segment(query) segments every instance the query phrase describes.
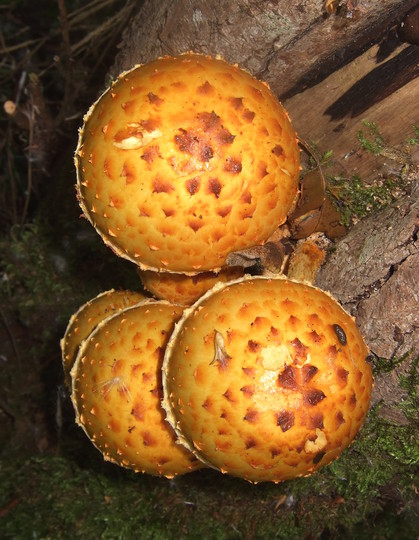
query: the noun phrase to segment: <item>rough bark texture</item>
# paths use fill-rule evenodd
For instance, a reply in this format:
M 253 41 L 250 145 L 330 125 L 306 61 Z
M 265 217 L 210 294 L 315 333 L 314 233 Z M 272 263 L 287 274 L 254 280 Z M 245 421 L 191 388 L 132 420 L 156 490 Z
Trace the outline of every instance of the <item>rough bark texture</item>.
M 401 425 L 405 421 L 396 406 L 406 397 L 406 392 L 400 389 L 399 378 L 410 370 L 411 363 L 419 353 L 419 313 L 417 308 L 419 299 L 418 273 L 419 263 L 419 243 L 417 235 L 419 226 L 419 188 L 414 193 L 400 200 L 383 211 L 373 215 L 359 223 L 341 240 L 336 244 L 335 249 L 319 272 L 315 284 L 325 290 L 329 290 L 355 318 L 358 325 L 373 353 L 386 359 L 401 358 L 405 353 L 410 353 L 408 359 L 389 372 L 378 375 L 373 392 L 372 405 L 383 399 L 386 408 L 380 409 L 380 414 Z
M 125 31 L 119 54 L 112 69 L 113 76 L 139 63 L 144 63 L 164 54 L 173 54 L 190 51 L 222 56 L 229 62 L 236 63 L 270 84 L 273 91 L 282 98 L 301 91 L 304 86 L 310 86 L 359 54 L 361 50 L 388 33 L 390 27 L 397 25 L 408 11 L 417 4 L 417 0 L 364 0 L 348 3 L 354 6 L 331 16 L 327 17 L 321 0 L 273 0 L 269 1 L 251 0 L 179 0 L 175 2 L 171 0 L 145 0 L 129 28 Z
M 413 194 L 400 200 L 383 211 L 373 215 L 359 223 L 341 240 L 337 243 L 333 252 L 317 276 L 316 285 L 332 292 L 349 312 L 357 315 L 357 322 L 368 341 L 371 350 L 380 357 L 391 358 L 396 355 L 400 356 L 411 350 L 419 354 L 419 336 L 416 331 L 419 325 L 417 272 L 419 260 L 419 243 L 417 237 L 419 214 L 418 189 Z

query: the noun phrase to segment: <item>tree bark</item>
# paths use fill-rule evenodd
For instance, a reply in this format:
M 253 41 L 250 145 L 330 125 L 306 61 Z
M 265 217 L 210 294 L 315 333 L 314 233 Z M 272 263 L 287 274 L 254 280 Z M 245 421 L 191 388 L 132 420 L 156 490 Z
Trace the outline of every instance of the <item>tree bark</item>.
M 406 391 L 400 388 L 400 376 L 406 376 L 419 352 L 419 313 L 417 308 L 419 300 L 418 271 L 419 265 L 419 243 L 418 239 L 419 219 L 419 187 L 412 194 L 401 199 L 383 211 L 373 214 L 353 227 L 346 236 L 336 243 L 333 252 L 318 273 L 315 283 L 318 287 L 331 292 L 340 302 L 346 310 L 355 316 L 357 323 L 373 354 L 388 360 L 388 368 L 396 364 L 395 368 L 377 375 L 373 392 L 372 405 L 382 400 L 386 407 L 381 412 L 393 421 L 398 405 L 406 396 Z M 404 355 L 408 355 L 406 361 L 396 365 Z M 403 423 L 403 417 L 399 415 L 397 423 Z
M 360 52 L 388 34 L 390 29 L 398 25 L 410 9 L 417 5 L 417 0 L 365 0 L 342 2 L 343 7 L 328 17 L 321 0 L 272 0 L 268 1 L 254 0 L 176 0 L 144 0 L 130 27 L 126 29 L 116 60 L 111 72 L 114 76 L 138 63 L 145 63 L 163 54 L 176 54 L 189 51 L 221 56 L 231 63 L 237 63 L 257 77 L 269 83 L 273 92 L 283 99 L 301 91 L 305 87 L 314 85 L 339 67 L 356 57 Z

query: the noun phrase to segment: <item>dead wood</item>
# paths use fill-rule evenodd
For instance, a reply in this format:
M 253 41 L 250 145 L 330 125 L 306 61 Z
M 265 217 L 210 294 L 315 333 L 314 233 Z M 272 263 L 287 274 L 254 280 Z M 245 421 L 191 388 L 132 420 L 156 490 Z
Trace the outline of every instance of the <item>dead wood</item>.
M 237 63 L 257 77 L 269 83 L 273 91 L 283 99 L 317 83 L 330 73 L 351 60 L 373 43 L 386 37 L 390 28 L 398 26 L 408 11 L 417 4 L 416 0 L 375 0 L 352 2 L 341 2 L 341 8 L 331 15 L 327 14 L 321 1 L 303 0 L 278 0 L 274 1 L 246 0 L 199 0 L 193 1 L 145 0 L 125 32 L 115 63 L 111 71 L 114 76 L 138 63 L 144 63 L 164 54 L 175 54 L 190 51 L 221 56 L 231 63 Z

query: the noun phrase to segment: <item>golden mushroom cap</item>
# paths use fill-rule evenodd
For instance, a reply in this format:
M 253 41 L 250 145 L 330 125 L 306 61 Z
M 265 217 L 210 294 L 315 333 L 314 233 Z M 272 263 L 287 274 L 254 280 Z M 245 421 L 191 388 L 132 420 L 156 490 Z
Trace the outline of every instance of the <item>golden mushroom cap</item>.
M 268 278 L 258 277 L 217 285 L 184 313 L 177 325 L 167 347 L 163 366 L 164 408 L 182 443 L 208 465 L 221 471 L 253 482 L 286 480 L 311 473 L 337 457 L 352 441 L 363 422 L 369 406 L 372 383 L 371 369 L 366 360 L 368 350 L 353 320 L 331 296 L 314 287 L 282 278 Z
M 70 372 L 76 359 L 79 348 L 83 340 L 87 338 L 97 325 L 101 321 L 114 314 L 118 311 L 139 302 L 146 297 L 141 293 L 127 290 L 117 290 L 111 289 L 98 295 L 84 304 L 71 316 L 64 335 L 60 342 L 65 381 L 68 387 L 71 388 L 71 381 Z
M 143 270 L 139 269 L 139 275 L 145 289 L 158 298 L 166 300 L 172 303 L 187 306 L 191 305 L 195 302 L 218 282 L 225 282 L 240 278 L 244 275 L 244 270 L 239 267 L 227 267 L 216 273 L 209 271 L 192 276 L 181 274 Z
M 82 345 L 71 373 L 73 383 L 72 400 L 76 414 L 76 420 L 105 459 L 121 466 L 150 474 L 171 477 L 201 468 L 202 464 L 184 447 L 176 443 L 176 434 L 166 420 L 161 405 L 162 391 L 161 368 L 165 346 L 175 323 L 182 314 L 182 308 L 165 302 L 150 300 L 146 300 L 134 306 L 130 307 L 103 321 Z
M 261 244 L 284 222 L 298 190 L 299 151 L 295 134 L 286 112 L 267 85 L 255 79 L 248 73 L 219 59 L 191 53 L 172 57 L 165 57 L 123 73 L 89 110 L 84 119 L 75 156 L 79 202 L 85 215 L 115 253 L 134 262 L 142 268 L 192 274 L 221 268 L 230 252 Z

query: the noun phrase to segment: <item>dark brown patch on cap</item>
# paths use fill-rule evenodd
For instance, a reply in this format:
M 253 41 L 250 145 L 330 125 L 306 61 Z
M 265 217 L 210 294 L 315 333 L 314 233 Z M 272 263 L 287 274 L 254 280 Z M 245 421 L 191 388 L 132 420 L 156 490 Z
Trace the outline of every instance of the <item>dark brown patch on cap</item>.
M 133 112 L 136 106 L 136 100 L 131 100 L 121 104 L 121 106 L 125 113 L 130 114 Z
M 337 349 L 335 345 L 332 345 L 328 347 L 327 353 L 329 357 L 333 360 L 336 358 L 338 352 Z
M 131 415 L 133 415 L 135 419 L 139 421 L 143 421 L 144 419 L 144 411 L 142 406 L 138 403 L 136 403 L 132 409 L 131 411 Z
M 249 438 L 245 443 L 246 450 L 247 449 L 249 449 L 255 446 L 256 446 L 256 442 L 253 438 Z
M 286 366 L 282 373 L 278 377 L 278 383 L 281 387 L 293 390 L 296 390 L 298 386 L 295 369 L 291 366 Z
M 261 349 L 261 344 L 255 341 L 251 340 L 249 340 L 248 343 L 248 349 L 252 352 L 256 352 Z
M 235 137 L 222 125 L 220 117 L 213 111 L 211 113 L 207 112 L 201 112 L 196 115 L 198 119 L 204 132 L 208 134 L 214 142 L 218 145 L 230 145 L 233 141 Z
M 243 108 L 243 98 L 241 97 L 231 97 L 227 99 L 229 100 L 229 101 L 235 110 L 239 110 L 242 106 Z
M 201 221 L 203 220 L 194 219 L 196 220 L 191 220 L 188 222 L 188 226 L 195 232 L 196 232 L 205 224 Z
M 254 393 L 255 389 L 254 385 L 246 385 L 248 386 L 243 386 L 240 390 L 247 398 L 251 398 Z
M 144 152 L 141 156 L 142 159 L 146 161 L 148 165 L 152 164 L 156 157 L 162 158 L 160 151 L 158 146 L 149 146 Z
M 300 320 L 296 317 L 294 315 L 290 315 L 290 318 L 289 316 L 288 321 L 292 327 L 297 326 L 300 322 Z M 284 301 L 283 303 L 285 303 Z
M 240 202 L 241 201 L 245 203 L 250 204 L 252 201 L 252 197 L 250 192 L 246 189 L 242 194 L 240 198 Z
M 195 178 L 188 179 L 185 183 L 187 191 L 192 195 L 193 195 L 199 190 L 201 181 L 199 177 L 193 177 Z
M 276 414 L 276 417 L 277 425 L 281 427 L 282 431 L 285 432 L 289 430 L 294 425 L 295 421 L 295 416 L 294 412 L 290 411 L 286 411 L 284 410 Z
M 326 398 L 326 396 L 323 391 L 322 391 L 318 389 L 310 389 L 306 391 L 304 396 L 305 400 L 309 405 L 314 406 L 321 402 L 322 400 Z
M 156 106 L 160 106 L 164 101 L 163 99 L 151 92 L 149 92 L 147 96 L 149 100 L 150 103 L 156 105 Z
M 345 384 L 346 386 L 349 373 L 349 372 L 342 367 L 338 367 L 338 368 L 336 371 L 337 375 Z
M 345 423 L 345 420 L 342 412 L 340 411 L 339 411 L 335 413 L 336 423 L 336 424 L 338 428 L 341 424 Z
M 255 369 L 251 367 L 242 367 L 242 369 L 246 375 L 253 378 L 255 375 Z
M 258 421 L 259 412 L 256 410 L 252 408 L 248 408 L 246 411 L 246 414 L 243 419 L 251 423 L 254 423 Z
M 297 359 L 305 360 L 307 357 L 308 348 L 297 338 L 294 339 L 294 340 L 290 342 L 295 352 Z
M 216 450 L 225 451 L 229 451 L 231 448 L 231 443 L 230 441 L 216 440 L 215 442 L 215 446 Z
M 309 364 L 305 364 L 302 368 L 302 379 L 304 384 L 308 383 L 314 376 L 318 371 L 318 367 Z
M 194 139 L 192 135 L 188 134 L 187 130 L 180 128 L 181 134 L 179 135 L 175 135 L 174 140 L 180 151 L 185 152 L 192 154 L 194 147 L 198 141 Z
M 219 216 L 223 218 L 227 216 L 231 211 L 232 209 L 232 205 L 228 205 L 230 206 L 225 206 L 227 207 L 217 209 L 216 212 Z
M 323 341 L 323 336 L 318 334 L 314 329 L 309 335 L 310 340 L 314 343 L 317 344 L 321 343 L 322 339 Z
M 210 397 L 207 397 L 203 404 L 202 403 L 202 407 L 209 411 L 211 411 L 213 406 L 213 403 Z
M 221 192 L 222 186 L 222 185 L 218 179 L 219 178 L 211 178 L 208 180 L 207 187 L 207 192 L 215 195 L 216 198 L 219 198 Z
M 240 160 L 231 157 L 227 157 L 226 162 L 224 165 L 223 170 L 230 173 L 235 174 L 236 174 L 240 173 L 242 169 L 242 165 Z
M 214 87 L 207 81 L 205 81 L 202 85 L 197 88 L 197 92 L 202 95 L 206 95 L 206 96 L 210 95 L 214 93 Z
M 261 179 L 263 178 L 268 174 L 267 165 L 265 162 L 261 161 L 258 164 L 258 178 Z
M 243 110 L 242 119 L 246 121 L 248 123 L 252 122 L 255 116 L 255 112 L 248 109 Z
M 175 190 L 175 189 L 172 183 L 168 181 L 163 179 L 157 175 L 153 180 L 153 192 L 158 193 L 169 193 Z
M 175 215 L 176 212 L 175 211 L 173 208 L 162 208 L 163 212 L 164 213 L 166 217 L 170 217 Z
M 281 449 L 277 448 L 270 448 L 271 458 L 273 458 L 281 454 Z
M 201 161 L 206 162 L 207 162 L 214 156 L 212 147 L 208 144 L 203 144 L 200 149 L 199 156 Z
M 233 393 L 229 387 L 224 393 L 223 396 L 230 402 L 236 402 L 236 398 L 235 400 Z
M 258 101 L 262 101 L 263 99 L 263 95 L 261 91 L 259 89 L 252 86 L 250 86 L 250 89 L 253 95 Z
M 143 128 L 150 133 L 154 131 L 161 125 L 161 121 L 159 119 L 155 118 L 149 118 L 145 120 L 142 120 L 140 123 Z
M 275 156 L 280 157 L 284 155 L 284 150 L 282 146 L 280 145 L 276 145 L 272 150 L 272 152 Z

